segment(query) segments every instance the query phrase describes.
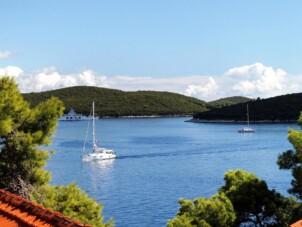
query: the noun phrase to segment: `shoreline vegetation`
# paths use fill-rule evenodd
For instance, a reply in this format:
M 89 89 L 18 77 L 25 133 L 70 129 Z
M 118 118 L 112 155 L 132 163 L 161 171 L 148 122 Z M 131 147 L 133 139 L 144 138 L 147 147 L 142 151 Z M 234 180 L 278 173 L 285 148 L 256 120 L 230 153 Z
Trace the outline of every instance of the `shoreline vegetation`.
M 253 99 L 237 96 L 225 98 L 210 102 L 208 102 L 176 93 L 152 91 L 141 91 L 129 92 L 113 89 L 85 86 L 78 86 L 43 92 L 23 94 L 24 99 L 30 103 L 31 107 L 35 107 L 40 103 L 52 97 L 57 97 L 64 103 L 66 114 L 72 107 L 76 112 L 88 116 L 90 113 L 90 103 L 95 102 L 95 109 L 96 115 L 100 118 L 151 118 L 174 117 L 194 117 L 188 122 L 205 123 L 242 123 L 246 122 L 246 105 L 249 104 L 249 119 L 251 123 L 295 123 L 299 117 L 302 106 L 302 93 L 290 94 L 263 99 L 259 98 Z
M 249 110 L 249 119 L 250 123 L 280 123 L 297 122 L 301 112 L 302 108 L 302 93 L 297 93 L 293 94 L 290 94 L 278 96 L 270 98 L 262 99 L 258 98 L 255 100 L 224 107 L 212 109 L 208 111 L 198 113 L 193 116 L 194 119 L 193 122 L 220 122 L 224 123 L 231 122 L 246 122 L 246 118 L 247 114 L 246 110 L 248 104 Z
M 34 93 L 23 94 L 24 97 L 31 105 L 33 107 L 46 100 L 52 97 L 58 97 L 64 104 L 66 113 L 72 108 L 78 113 L 85 115 L 90 115 L 90 103 L 95 102 L 95 113 L 100 117 L 104 117 L 108 116 L 113 117 L 136 116 L 156 116 L 191 115 L 208 110 L 206 102 L 192 97 L 170 92 L 148 91 L 125 92 L 120 90 L 96 87 L 82 86 L 75 87 L 72 87 L 49 91 Z
M 134 116 L 136 115 L 122 116 L 115 117 L 113 116 L 99 116 L 99 119 L 119 118 L 123 119 L 124 118 L 178 118 L 187 117 L 191 117 L 194 115 L 190 114 L 188 115 L 148 115 Z

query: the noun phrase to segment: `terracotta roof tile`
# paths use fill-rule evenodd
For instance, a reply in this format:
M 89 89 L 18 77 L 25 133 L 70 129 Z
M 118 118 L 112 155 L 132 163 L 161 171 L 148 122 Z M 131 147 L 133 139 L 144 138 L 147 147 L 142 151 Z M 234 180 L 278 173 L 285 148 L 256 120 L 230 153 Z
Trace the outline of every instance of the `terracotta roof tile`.
M 62 215 L 61 213 L 52 211 L 51 209 L 47 209 L 42 206 L 28 200 L 20 196 L 15 195 L 0 189 L 0 226 L 11 227 L 16 227 L 20 226 L 29 227 L 50 227 L 54 226 L 59 227 L 92 227 L 89 225 L 85 225 L 78 221 L 75 221 L 66 216 Z
M 302 227 L 302 219 L 290 225 L 290 227 Z

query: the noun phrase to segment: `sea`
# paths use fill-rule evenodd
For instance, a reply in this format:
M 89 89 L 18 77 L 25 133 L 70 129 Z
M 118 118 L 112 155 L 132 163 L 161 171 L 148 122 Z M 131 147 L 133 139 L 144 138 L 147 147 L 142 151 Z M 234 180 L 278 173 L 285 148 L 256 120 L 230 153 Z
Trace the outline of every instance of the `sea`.
M 256 133 L 243 134 L 237 131 L 244 124 L 202 123 L 196 123 L 184 122 L 190 118 L 184 117 L 177 117 L 175 118 L 132 118 L 100 119 L 96 121 L 96 136 L 100 146 L 116 151 L 118 157 L 113 160 L 83 162 L 80 155 L 91 152 L 91 124 L 88 129 L 88 121 L 65 122 L 60 121 L 52 140 L 52 144 L 45 149 L 56 151 L 48 162 L 46 167 L 52 174 L 51 185 L 66 185 L 74 182 L 92 198 L 103 204 L 102 214 L 105 221 L 114 218 L 116 227 L 155 227 L 166 226 L 168 221 L 176 216 L 179 208 L 178 198 L 192 199 L 200 197 L 210 198 L 224 183 L 224 174 L 229 170 L 241 169 L 253 173 L 267 182 L 270 189 L 274 189 L 286 196 L 292 179 L 290 171 L 280 170 L 276 162 L 279 154 L 293 147 L 287 140 L 289 128 L 300 129 L 296 124 L 256 124 L 250 125 L 256 129 Z M 83 147 L 86 137 L 86 151 Z

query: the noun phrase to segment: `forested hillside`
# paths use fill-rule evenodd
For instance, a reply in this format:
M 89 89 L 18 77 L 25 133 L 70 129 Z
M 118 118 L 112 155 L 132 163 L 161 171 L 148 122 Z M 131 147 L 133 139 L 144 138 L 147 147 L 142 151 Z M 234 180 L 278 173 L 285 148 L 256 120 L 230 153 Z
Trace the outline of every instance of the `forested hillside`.
M 252 99 L 246 97 L 238 96 L 234 96 L 232 97 L 222 98 L 214 101 L 208 102 L 209 107 L 216 108 L 225 107 L 223 106 L 228 106 L 240 103 L 245 103 L 252 100 Z
M 299 118 L 300 112 L 302 109 L 302 93 L 297 93 L 295 94 L 291 94 L 279 96 L 271 98 L 263 99 L 259 99 L 247 102 L 225 107 L 210 110 L 210 111 L 199 113 L 193 116 L 195 119 L 208 120 L 225 120 L 246 121 L 247 103 L 249 107 L 249 117 L 251 121 L 261 121 L 265 120 L 274 121 L 295 121 Z
M 53 96 L 62 100 L 65 106 L 65 112 L 68 112 L 70 108 L 74 108 L 76 112 L 87 115 L 90 113 L 92 102 L 95 101 L 95 111 L 97 115 L 102 116 L 113 116 L 111 117 L 126 116 L 163 115 L 186 115 L 204 111 L 206 110 L 206 102 L 179 94 L 168 92 L 143 91 L 131 92 L 126 92 L 119 90 L 103 88 L 83 86 L 78 86 L 43 92 L 23 94 L 24 98 L 34 106 L 43 101 Z

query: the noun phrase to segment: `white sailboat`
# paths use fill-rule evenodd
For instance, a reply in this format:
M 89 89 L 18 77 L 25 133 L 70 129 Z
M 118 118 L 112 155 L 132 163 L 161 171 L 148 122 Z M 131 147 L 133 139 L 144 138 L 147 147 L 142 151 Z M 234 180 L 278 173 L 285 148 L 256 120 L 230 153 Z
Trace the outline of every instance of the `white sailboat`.
M 248 103 L 247 105 L 247 126 L 242 128 L 237 131 L 240 133 L 255 133 L 255 129 L 254 129 L 250 127 L 249 126 L 249 114 Z
M 115 151 L 104 148 L 98 147 L 96 141 L 95 130 L 95 126 L 94 107 L 94 103 L 93 101 L 92 112 L 93 129 L 92 132 L 92 142 L 93 144 L 92 153 L 86 154 L 81 157 L 83 157 L 83 161 L 102 160 L 109 159 L 113 159 L 117 157 L 116 152 L 113 152 Z M 83 152 L 85 149 L 85 143 L 84 145 Z M 85 142 L 86 144 L 86 140 L 85 138 Z M 87 138 L 87 135 L 86 136 Z

